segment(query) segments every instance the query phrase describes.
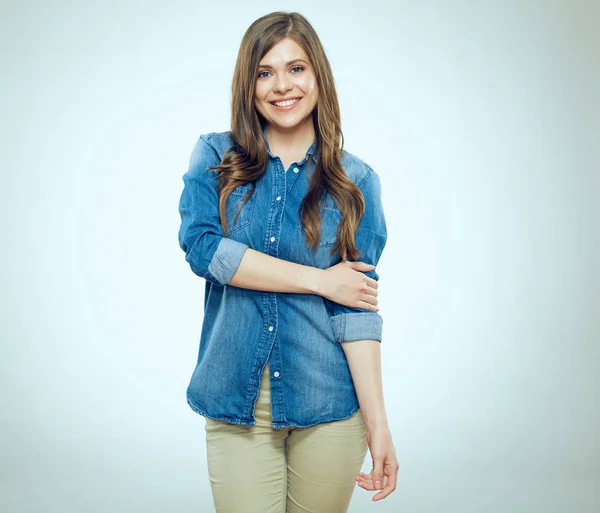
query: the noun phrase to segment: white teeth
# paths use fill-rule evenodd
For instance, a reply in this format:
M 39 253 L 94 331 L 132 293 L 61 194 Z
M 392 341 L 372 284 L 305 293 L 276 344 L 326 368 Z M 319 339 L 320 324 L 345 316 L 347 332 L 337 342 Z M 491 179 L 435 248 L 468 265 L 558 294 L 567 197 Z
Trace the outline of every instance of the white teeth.
M 283 106 L 288 106 L 298 101 L 300 99 L 291 99 L 293 100 L 289 100 L 282 102 L 271 102 L 275 105 L 285 107 Z

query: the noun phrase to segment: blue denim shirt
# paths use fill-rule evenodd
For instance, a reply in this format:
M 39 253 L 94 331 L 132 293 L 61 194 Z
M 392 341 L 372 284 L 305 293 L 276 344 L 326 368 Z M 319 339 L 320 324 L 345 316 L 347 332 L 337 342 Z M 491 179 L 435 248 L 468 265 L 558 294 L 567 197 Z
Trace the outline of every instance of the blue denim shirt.
M 339 254 L 329 255 L 342 214 L 329 194 L 323 194 L 322 237 L 317 251 L 307 248 L 298 209 L 307 190 L 316 159 L 316 141 L 309 147 L 304 157 L 285 170 L 280 158 L 272 154 L 263 128 L 269 154 L 267 169 L 256 183 L 256 191 L 242 209 L 234 226 L 233 218 L 252 183 L 237 186 L 228 199 L 226 212 L 230 233 L 225 238 L 219 216 L 217 173 L 206 168 L 219 164 L 225 151 L 233 145 L 229 132 L 201 134 L 192 152 L 188 170 L 183 176 L 184 185 L 179 206 L 181 221 L 178 238 L 192 272 L 205 279 L 204 314 L 197 362 L 187 389 L 187 402 L 196 413 L 209 418 L 247 426 L 255 425 L 254 406 L 258 397 L 262 371 L 269 362 L 273 428 L 302 427 L 349 418 L 359 409 L 358 400 L 341 342 L 366 339 L 382 340 L 382 316 L 377 312 L 343 306 L 315 294 L 269 292 L 235 287 L 229 283 L 248 248 L 288 261 L 325 269 L 341 261 Z M 357 247 L 363 256 L 358 259 L 376 266 L 386 242 L 387 233 L 381 198 L 381 184 L 377 173 L 359 158 L 344 150 L 341 161 L 346 174 L 363 192 L 366 208 L 355 236 Z M 373 270 L 363 273 L 378 281 L 379 275 Z

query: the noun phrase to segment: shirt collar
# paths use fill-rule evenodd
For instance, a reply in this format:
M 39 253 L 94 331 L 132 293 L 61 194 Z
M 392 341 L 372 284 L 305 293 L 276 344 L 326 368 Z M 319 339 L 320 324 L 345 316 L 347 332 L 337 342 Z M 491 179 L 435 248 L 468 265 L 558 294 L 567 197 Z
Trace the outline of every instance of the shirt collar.
M 308 148 L 304 158 L 300 161 L 296 163 L 299 165 L 303 165 L 311 157 L 316 160 L 318 156 L 317 141 L 316 139 Z M 271 158 L 276 158 L 276 156 L 271 152 L 270 148 L 266 134 L 266 123 L 262 128 L 263 136 L 268 153 Z

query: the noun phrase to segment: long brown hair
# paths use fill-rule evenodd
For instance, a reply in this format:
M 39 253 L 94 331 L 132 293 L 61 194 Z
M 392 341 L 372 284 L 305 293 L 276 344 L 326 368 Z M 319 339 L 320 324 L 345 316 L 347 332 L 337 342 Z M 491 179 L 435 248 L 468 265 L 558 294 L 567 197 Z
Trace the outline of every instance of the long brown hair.
M 338 97 L 330 64 L 315 30 L 305 17 L 296 12 L 289 13 L 278 11 L 263 16 L 252 23 L 243 36 L 238 55 L 232 83 L 232 106 L 231 131 L 233 146 L 225 152 L 220 165 L 211 168 L 219 173 L 219 207 L 221 222 L 226 234 L 228 229 L 225 215 L 227 198 L 233 189 L 246 182 L 254 182 L 261 177 L 267 167 L 268 155 L 262 131 L 265 120 L 255 107 L 254 102 L 258 65 L 263 56 L 277 43 L 285 38 L 290 38 L 304 49 L 314 70 L 318 89 L 318 100 L 312 115 L 316 136 L 318 157 L 308 190 L 298 211 L 306 234 L 306 242 L 316 251 L 321 235 L 321 218 L 319 214 L 319 201 L 325 189 L 330 193 L 342 214 L 337 234 L 337 241 L 331 251 L 339 251 L 342 259 L 356 259 L 361 255 L 355 245 L 354 235 L 365 208 L 364 198 L 360 190 L 347 176 L 341 164 L 343 142 Z M 255 191 L 255 182 L 244 204 Z

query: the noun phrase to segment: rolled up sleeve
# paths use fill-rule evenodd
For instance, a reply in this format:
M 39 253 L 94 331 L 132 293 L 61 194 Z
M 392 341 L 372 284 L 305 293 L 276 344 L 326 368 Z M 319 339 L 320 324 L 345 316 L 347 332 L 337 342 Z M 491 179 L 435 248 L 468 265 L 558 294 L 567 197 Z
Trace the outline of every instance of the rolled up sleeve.
M 188 171 L 182 176 L 184 184 L 179 203 L 181 222 L 178 235 L 179 244 L 192 271 L 197 275 L 218 285 L 224 286 L 228 284 L 240 265 L 244 252 L 249 246 L 243 243 L 225 237 L 219 215 L 218 186 L 218 175 L 207 167 L 216 166 L 221 162 L 217 151 L 209 144 L 209 135 L 201 135 L 194 147 L 190 159 Z
M 356 260 L 375 265 L 375 269 L 362 273 L 378 281 L 377 265 L 381 256 L 387 240 L 387 230 L 381 196 L 381 184 L 379 176 L 368 166 L 368 172 L 359 185 L 365 199 L 365 212 L 359 224 L 355 237 L 356 246 L 362 255 Z M 345 306 L 324 298 L 327 306 L 333 314 L 330 318 L 335 339 L 337 343 L 356 340 L 376 340 L 381 342 L 382 338 L 383 318 L 379 313 L 365 309 Z

